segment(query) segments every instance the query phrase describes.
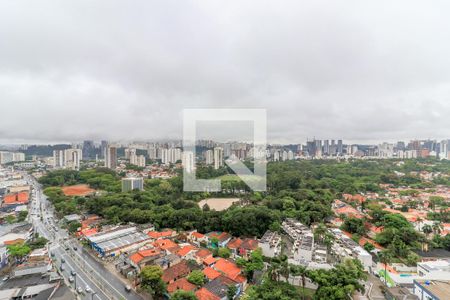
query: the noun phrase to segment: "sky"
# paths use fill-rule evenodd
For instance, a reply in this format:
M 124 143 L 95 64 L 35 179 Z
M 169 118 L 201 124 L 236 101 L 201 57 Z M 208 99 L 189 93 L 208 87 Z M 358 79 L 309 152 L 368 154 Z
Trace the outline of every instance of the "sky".
M 86 139 L 135 140 L 181 138 L 183 108 L 258 108 L 267 110 L 267 135 L 269 142 L 296 143 L 314 137 L 321 139 L 337 138 L 356 142 L 450 138 L 450 1 L 286 1 L 186 1 L 28 1 L 0 1 L 0 142 L 8 143 L 77 141 Z M 211 126 L 209 136 L 223 131 Z

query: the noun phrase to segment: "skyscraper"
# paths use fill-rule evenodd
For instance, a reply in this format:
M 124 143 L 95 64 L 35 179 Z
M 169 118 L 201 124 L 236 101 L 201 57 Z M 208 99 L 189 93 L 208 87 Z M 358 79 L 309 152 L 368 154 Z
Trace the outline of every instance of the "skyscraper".
M 105 167 L 112 169 L 115 169 L 117 166 L 117 148 L 113 146 L 107 146 L 105 152 Z
M 214 148 L 214 168 L 217 169 L 218 169 L 223 166 L 223 148 L 219 147 L 215 147 L 217 148 Z
M 338 140 L 337 145 L 337 150 L 338 154 L 341 154 L 339 155 L 343 154 L 343 144 L 342 140 Z
M 194 157 L 193 152 L 189 151 L 184 151 L 182 155 L 182 164 L 187 173 L 192 173 L 194 168 Z
M 205 161 L 206 165 L 212 165 L 214 162 L 214 155 L 212 150 L 207 150 L 205 153 Z

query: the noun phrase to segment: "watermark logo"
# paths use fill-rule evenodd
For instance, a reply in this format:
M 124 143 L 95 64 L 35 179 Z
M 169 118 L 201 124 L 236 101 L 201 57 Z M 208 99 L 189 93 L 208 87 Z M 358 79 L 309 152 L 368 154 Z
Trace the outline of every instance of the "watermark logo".
M 267 118 L 265 109 L 185 109 L 183 112 L 183 191 L 214 192 L 221 191 L 221 183 L 220 179 L 196 179 L 196 136 L 198 122 L 203 126 L 209 122 L 235 122 L 250 121 L 253 125 L 253 139 L 251 143 L 251 154 L 253 166 L 253 172 L 237 157 L 232 155 L 224 159 L 224 149 L 221 147 L 215 147 L 210 158 L 214 163 L 215 168 L 221 167 L 224 163 L 231 168 L 236 175 L 254 191 L 266 191 L 266 146 Z M 233 136 L 238 139 L 239 137 L 239 132 L 233 132 Z

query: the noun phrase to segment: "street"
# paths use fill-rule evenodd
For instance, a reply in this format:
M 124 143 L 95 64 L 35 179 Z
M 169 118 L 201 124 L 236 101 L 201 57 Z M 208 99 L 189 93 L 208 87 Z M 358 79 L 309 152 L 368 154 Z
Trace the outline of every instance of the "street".
M 67 285 L 78 291 L 78 296 L 82 299 L 90 300 L 97 299 L 105 300 L 108 299 L 120 299 L 141 300 L 143 298 L 133 291 L 126 293 L 124 283 L 91 256 L 75 238 L 70 238 L 66 230 L 59 228 L 57 219 L 55 218 L 53 208 L 42 191 L 41 187 L 34 178 L 27 176 L 35 191 L 32 199 L 30 219 L 36 231 L 42 236 L 49 240 L 49 244 L 48 249 L 55 263 L 55 265 L 62 274 Z M 71 271 L 75 271 L 76 275 L 71 277 Z M 73 282 L 69 282 L 69 277 L 73 278 Z M 63 258 L 66 262 L 61 262 Z M 63 264 L 63 270 L 60 269 Z

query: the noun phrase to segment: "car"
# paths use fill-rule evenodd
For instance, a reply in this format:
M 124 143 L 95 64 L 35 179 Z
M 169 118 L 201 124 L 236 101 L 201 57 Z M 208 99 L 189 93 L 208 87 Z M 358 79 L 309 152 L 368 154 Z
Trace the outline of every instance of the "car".
M 51 252 L 51 256 L 54 257 L 55 257 L 55 253 L 53 252 Z
M 83 290 L 80 286 L 77 288 L 77 291 L 80 295 L 83 291 Z
M 69 277 L 69 282 L 72 282 L 70 283 L 74 282 L 74 277 L 72 276 Z
M 65 269 L 64 265 L 61 265 L 60 267 L 60 271 L 64 271 Z
M 4 276 L 6 277 L 3 277 L 2 281 L 7 281 L 9 278 L 9 276 Z
M 91 288 L 87 285 L 86 284 L 85 291 L 88 293 L 92 292 Z
M 64 258 L 61 258 L 61 263 L 65 263 L 66 262 Z
M 73 270 L 72 269 L 70 273 L 72 276 L 76 276 L 76 272 Z
M 75 247 L 74 245 L 73 250 L 77 251 L 78 249 L 76 245 Z
M 131 286 L 130 285 L 126 285 L 125 287 L 125 291 L 127 292 L 131 292 Z
M 71 249 L 68 247 L 65 248 L 66 252 L 67 251 Z

